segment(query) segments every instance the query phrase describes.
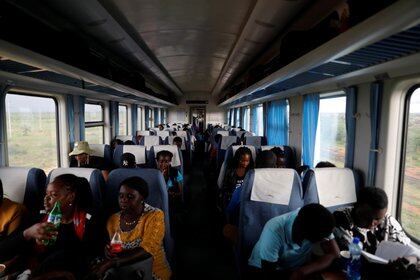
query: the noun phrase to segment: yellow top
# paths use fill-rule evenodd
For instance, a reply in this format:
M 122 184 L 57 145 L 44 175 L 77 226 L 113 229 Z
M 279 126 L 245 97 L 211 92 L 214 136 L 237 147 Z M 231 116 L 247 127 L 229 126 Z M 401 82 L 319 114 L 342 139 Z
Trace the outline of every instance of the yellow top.
M 7 236 L 14 232 L 19 226 L 23 215 L 25 210 L 24 206 L 18 203 L 12 201 L 6 198 L 2 198 L 4 199 L 0 205 L 0 236 Z
M 127 232 L 122 231 L 120 225 L 120 219 L 121 211 L 113 215 L 108 219 L 107 226 L 108 233 L 111 239 L 116 231 L 120 230 L 123 249 L 132 249 L 137 247 L 141 247 L 153 256 L 153 275 L 154 279 L 169 280 L 171 275 L 171 271 L 168 262 L 167 262 L 163 246 L 163 240 L 165 232 L 164 213 L 160 210 L 149 205 L 145 204 L 143 213 L 138 222 L 135 228 Z

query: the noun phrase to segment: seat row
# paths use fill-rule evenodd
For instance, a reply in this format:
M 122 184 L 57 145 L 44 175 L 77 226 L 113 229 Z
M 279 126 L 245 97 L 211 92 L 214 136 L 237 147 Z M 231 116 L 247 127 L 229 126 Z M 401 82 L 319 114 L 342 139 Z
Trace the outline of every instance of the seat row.
M 87 168 L 58 168 L 51 170 L 47 177 L 43 170 L 36 168 L 10 167 L 2 167 L 0 170 L 0 179 L 3 185 L 4 195 L 11 200 L 23 204 L 28 209 L 28 213 L 36 214 L 43 209 L 43 204 L 46 188 L 49 182 L 51 182 L 58 176 L 64 174 L 71 174 L 88 179 L 93 199 L 93 210 L 101 217 L 106 218 L 119 210 L 118 201 L 118 193 L 121 182 L 130 177 L 135 176 L 141 177 L 148 183 L 149 189 L 149 195 L 146 200 L 147 203 L 162 210 L 165 215 L 165 229 L 166 231 L 164 240 L 165 250 L 170 257 L 173 251 L 173 242 L 170 230 L 168 199 L 166 184 L 162 174 L 159 170 L 146 168 L 136 169 L 125 169 L 121 168 L 111 171 L 106 184 L 100 170 Z

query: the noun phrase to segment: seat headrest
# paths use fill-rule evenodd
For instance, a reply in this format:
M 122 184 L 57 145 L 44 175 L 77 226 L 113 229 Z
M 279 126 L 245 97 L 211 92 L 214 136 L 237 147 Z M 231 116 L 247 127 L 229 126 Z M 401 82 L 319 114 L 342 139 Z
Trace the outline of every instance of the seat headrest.
M 246 133 L 246 131 L 237 131 L 235 132 L 237 137 L 242 137 L 242 135 Z
M 95 156 L 104 158 L 105 154 L 105 148 L 106 144 L 90 144 L 89 146 L 93 152 L 91 155 L 91 156 Z
M 254 146 L 248 145 L 233 145 L 232 147 L 233 157 L 236 154 L 237 150 L 241 147 L 246 147 L 250 149 L 251 151 L 251 152 L 253 159 L 254 163 L 256 160 L 256 150 Z
M 152 146 L 159 145 L 160 143 L 160 137 L 158 136 L 144 136 L 144 146 L 146 146 L 146 149 L 149 150 Z
M 136 133 L 136 135 L 147 136 L 151 135 L 150 134 L 150 131 L 146 131 L 148 130 L 144 131 L 138 130 Z
M 225 150 L 229 148 L 228 147 L 237 142 L 237 137 L 235 136 L 222 136 L 222 138 L 220 148 L 221 150 Z
M 175 145 L 155 145 L 157 146 L 153 146 L 154 153 L 155 159 L 157 154 L 157 153 L 164 150 L 171 152 L 173 155 L 172 162 L 171 160 L 171 165 L 172 167 L 176 167 L 181 166 L 181 161 L 180 159 L 178 147 Z
M 173 141 L 175 137 L 180 137 L 182 140 L 181 150 L 186 150 L 185 139 L 185 137 L 181 136 L 169 136 L 168 140 L 168 144 L 171 145 L 173 145 Z
M 220 131 L 217 131 L 216 135 L 219 134 L 223 136 L 229 136 L 229 131 L 222 130 L 218 130 Z
M 261 146 L 261 151 L 270 150 L 276 147 L 281 148 L 283 150 L 284 150 L 284 146 L 280 146 L 282 145 L 278 146 Z
M 252 145 L 258 147 L 258 148 L 261 147 L 261 141 L 262 137 L 260 136 L 246 136 L 245 143 L 248 145 Z
M 57 168 L 50 171 L 48 178 L 48 182 L 52 182 L 58 176 L 65 174 L 72 174 L 76 176 L 86 178 L 90 183 L 92 173 L 97 169 L 89 168 Z
M 156 131 L 156 135 L 162 137 L 163 139 L 169 136 L 170 136 L 170 135 L 169 131 Z
M 19 203 L 23 203 L 24 201 L 28 174 L 31 168 L 16 167 L 2 167 L 0 170 L 0 178 L 2 182 L 4 195 L 7 198 L 11 200 Z
M 135 156 L 136 164 L 145 164 L 146 162 L 146 148 L 145 146 L 131 145 L 124 145 L 123 148 L 123 154 L 126 153 L 130 153 L 134 155 Z
M 270 203 L 274 204 L 289 205 L 291 195 L 296 171 L 292 169 L 276 168 L 265 168 L 261 169 L 255 169 L 254 172 L 255 172 L 251 195 L 251 200 L 256 201 Z
M 178 131 L 177 130 L 176 135 L 180 137 L 184 137 L 187 138 L 188 136 L 187 131 Z
M 118 139 L 124 142 L 127 141 L 131 141 L 133 140 L 133 136 L 131 135 L 120 135 L 116 136 L 116 139 Z
M 357 201 L 354 174 L 352 170 L 347 168 L 316 168 L 314 170 L 317 189 L 319 201 L 319 203 L 326 207 L 336 206 L 339 205 L 353 203 Z

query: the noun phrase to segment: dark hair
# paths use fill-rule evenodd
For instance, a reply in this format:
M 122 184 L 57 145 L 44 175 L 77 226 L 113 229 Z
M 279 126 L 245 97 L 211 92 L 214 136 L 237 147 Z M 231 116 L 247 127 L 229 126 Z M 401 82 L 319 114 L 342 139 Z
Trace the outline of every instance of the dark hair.
M 284 157 L 285 155 L 285 153 L 283 149 L 279 147 L 274 147 L 269 151 L 272 151 L 276 156 L 277 157 Z
M 230 165 L 229 169 L 235 169 L 238 167 L 241 157 L 245 155 L 249 155 L 250 157 L 250 162 L 248 166 L 248 170 L 250 169 L 254 169 L 254 165 L 253 158 L 251 150 L 247 147 L 243 147 L 243 146 L 238 148 L 231 161 L 229 167 Z
M 135 143 L 131 140 L 126 140 L 124 143 L 124 145 L 135 145 Z
M 123 141 L 122 141 L 119 139 L 114 139 L 112 140 L 111 141 L 110 146 L 114 148 L 116 145 L 123 145 Z
M 181 137 L 178 136 L 173 138 L 173 142 L 181 142 L 182 144 L 182 140 Z
M 356 204 L 358 206 L 363 205 L 367 205 L 376 210 L 380 210 L 384 209 L 388 207 L 388 199 L 386 194 L 385 191 L 379 188 L 373 187 L 363 187 L 365 188 L 361 188 L 358 194 L 358 198 Z
M 315 167 L 316 168 L 321 168 L 336 167 L 334 164 L 328 161 L 321 161 L 320 163 L 319 161 Z
M 276 156 L 273 152 L 269 150 L 264 150 L 266 151 L 262 151 L 257 155 L 256 164 L 256 168 L 275 168 L 276 166 L 277 157 Z
M 304 238 L 312 242 L 316 242 L 320 241 L 324 238 L 327 238 L 332 232 L 335 226 L 335 221 L 333 216 L 330 211 L 320 204 L 313 203 L 306 205 L 300 209 L 297 218 L 301 224 L 300 224 L 303 231 Z
M 166 150 L 161 150 L 163 151 L 159 151 L 156 155 L 156 157 L 157 161 L 160 157 L 164 157 L 168 156 L 172 159 L 173 158 L 173 154 L 170 152 Z
M 54 178 L 54 180 L 50 183 L 55 184 L 61 185 L 68 190 L 75 193 L 75 197 L 74 204 L 78 209 L 83 210 L 90 213 L 93 202 L 93 197 L 89 182 L 86 178 L 77 176 L 72 174 L 63 174 Z
M 131 153 L 124 153 L 121 157 L 120 167 L 125 168 L 135 168 L 136 166 L 136 160 L 135 156 Z
M 122 181 L 120 185 L 120 189 L 123 185 L 131 189 L 138 191 L 143 198 L 145 199 L 147 198 L 149 194 L 149 190 L 147 182 L 143 179 L 139 177 L 135 176 L 134 177 L 130 177 Z

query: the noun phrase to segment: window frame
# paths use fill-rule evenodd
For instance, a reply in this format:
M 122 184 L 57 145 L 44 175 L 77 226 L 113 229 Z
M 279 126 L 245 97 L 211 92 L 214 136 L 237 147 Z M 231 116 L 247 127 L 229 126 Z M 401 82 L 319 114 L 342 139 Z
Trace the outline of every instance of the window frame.
M 103 103 L 98 101 L 87 100 L 84 105 L 88 104 L 93 105 L 97 105 L 101 106 L 102 112 L 102 121 L 94 121 L 86 122 L 85 120 L 84 126 L 85 124 L 85 129 L 87 128 L 98 127 L 102 126 L 102 144 L 105 144 L 105 107 Z M 84 113 L 86 119 L 86 110 Z M 86 134 L 85 137 L 86 139 Z
M 404 226 L 402 222 L 402 207 L 404 188 L 404 183 L 406 159 L 407 145 L 408 127 L 410 104 L 411 98 L 414 92 L 418 89 L 420 89 L 420 84 L 414 84 L 407 92 L 404 102 L 404 108 L 402 130 L 401 149 L 400 158 L 400 162 L 398 184 L 397 199 L 396 216 L 397 220 L 400 224 L 404 231 L 410 238 L 415 244 L 420 244 L 420 237 L 416 237 L 414 236 L 404 229 Z
M 121 107 L 125 107 L 126 109 L 126 133 L 125 135 L 129 135 L 129 112 L 128 108 L 129 110 L 129 105 L 124 103 L 119 103 L 118 106 L 118 116 L 119 118 L 119 112 L 120 114 L 119 108 Z M 125 134 L 119 134 L 121 132 L 119 131 L 118 131 L 118 135 L 124 135 Z M 119 128 L 118 130 L 120 130 L 120 126 L 119 124 Z M 118 117 L 119 123 L 120 121 L 120 120 Z
M 341 89 L 336 91 L 331 92 L 321 93 L 319 95 L 319 107 L 320 109 L 321 104 L 321 100 L 337 98 L 341 98 L 342 97 L 346 98 L 346 105 L 344 113 L 346 117 L 347 105 L 347 97 L 346 93 L 344 89 Z M 345 131 L 346 140 L 345 144 L 344 165 L 344 169 L 346 164 L 345 160 L 347 151 L 346 147 L 347 143 L 347 131 Z M 320 111 L 319 109 L 318 115 L 318 121 L 317 125 L 319 127 Z M 315 150 L 314 151 L 314 161 L 315 161 Z M 315 148 L 316 150 L 316 138 L 315 140 Z M 290 124 L 290 116 L 289 117 L 289 126 Z M 314 162 L 314 167 L 316 163 L 316 162 Z M 318 127 L 317 127 L 317 131 L 318 131 Z M 290 110 L 290 106 L 289 109 Z M 289 112 L 290 115 L 290 111 Z
M 30 92 L 22 91 L 14 91 L 12 88 L 11 90 L 6 92 L 4 97 L 6 101 L 7 94 L 11 94 L 27 96 L 36 97 L 46 98 L 50 98 L 54 101 L 55 109 L 55 115 L 56 121 L 55 128 L 56 126 L 57 152 L 57 168 L 61 167 L 61 148 L 60 150 L 61 144 L 60 129 L 59 125 L 60 119 L 59 105 L 56 97 L 48 94 L 43 95 L 43 94 L 34 93 Z M 6 146 L 6 151 L 7 149 L 5 160 L 5 166 L 9 167 L 9 157 L 8 136 L 7 129 L 5 134 Z M 6 114 L 6 103 L 5 104 L 4 102 L 5 106 L 4 110 Z M 7 119 L 6 122 L 7 124 Z

